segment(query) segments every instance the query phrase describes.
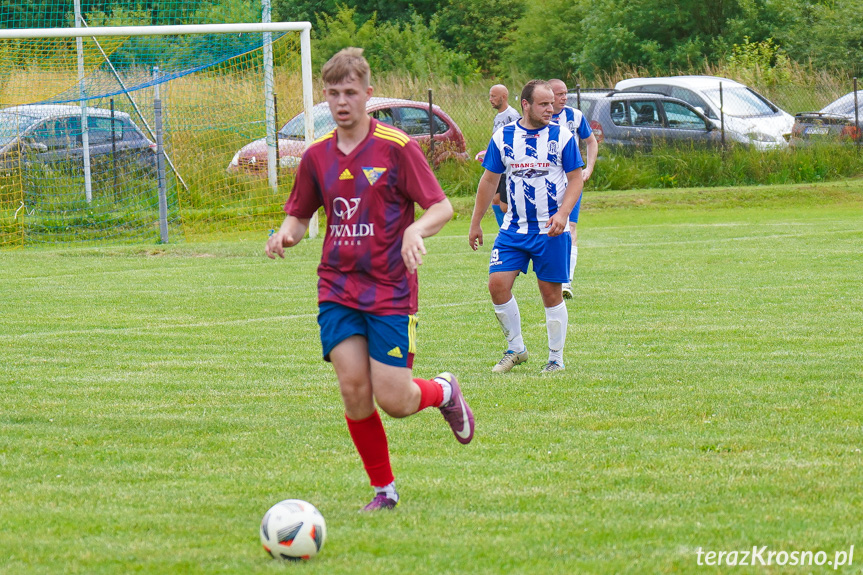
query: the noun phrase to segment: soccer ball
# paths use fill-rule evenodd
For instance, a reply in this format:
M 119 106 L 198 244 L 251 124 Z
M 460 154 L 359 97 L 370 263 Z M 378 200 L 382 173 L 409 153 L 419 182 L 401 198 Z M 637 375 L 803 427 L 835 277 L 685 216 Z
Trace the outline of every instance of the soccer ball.
M 273 558 L 285 560 L 306 560 L 317 555 L 326 540 L 326 525 L 323 517 L 316 507 L 304 500 L 290 499 L 279 502 L 269 509 L 263 518 L 260 529 L 260 537 L 263 547 Z

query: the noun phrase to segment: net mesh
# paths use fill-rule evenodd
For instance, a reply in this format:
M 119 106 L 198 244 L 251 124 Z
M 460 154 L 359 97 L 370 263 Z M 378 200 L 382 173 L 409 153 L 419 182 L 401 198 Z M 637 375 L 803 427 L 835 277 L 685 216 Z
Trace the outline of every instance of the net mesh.
M 169 241 L 205 234 L 274 228 L 281 220 L 285 192 L 273 191 L 267 180 L 265 161 L 233 161 L 240 150 L 251 146 L 257 158 L 266 158 L 266 127 L 263 64 L 263 34 L 185 34 L 180 36 L 82 37 L 79 51 L 76 38 L 0 40 L 0 247 L 49 243 L 161 241 L 159 211 L 159 174 L 156 150 L 157 112 L 160 108 L 164 154 L 164 186 Z M 148 24 L 207 24 L 205 2 L 157 3 L 133 10 L 119 7 L 106 14 L 101 2 L 81 2 L 85 25 Z M 299 33 L 272 33 L 277 122 L 283 123 L 302 110 Z M 33 2 L 14 4 L 0 13 L 0 28 L 74 27 L 72 1 L 44 1 L 45 17 L 36 18 Z M 291 171 L 286 169 L 279 174 L 282 189 L 290 185 Z M 90 161 L 84 162 L 85 141 Z

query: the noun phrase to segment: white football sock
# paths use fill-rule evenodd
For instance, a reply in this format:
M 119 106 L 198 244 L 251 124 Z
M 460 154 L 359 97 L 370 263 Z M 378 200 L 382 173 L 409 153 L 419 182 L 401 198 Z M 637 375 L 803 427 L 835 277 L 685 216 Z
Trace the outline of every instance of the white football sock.
M 399 498 L 395 488 L 395 483 L 394 481 L 386 486 L 382 487 L 374 487 L 375 492 L 376 494 L 385 493 L 388 498 L 397 502 Z
M 520 312 L 514 295 L 509 301 L 501 305 L 494 304 L 494 310 L 508 344 L 508 349 L 519 353 L 525 350 L 521 329 Z
M 569 279 L 570 283 L 573 281 L 575 268 L 577 264 L 578 253 L 578 249 L 577 245 L 573 245 L 572 247 L 570 260 L 569 273 Z
M 442 378 L 435 378 L 434 381 L 441 385 L 443 392 L 443 399 L 438 408 L 448 404 L 452 397 L 452 385 L 446 380 Z
M 568 322 L 568 311 L 566 306 L 563 302 L 556 306 L 545 308 L 547 329 L 549 346 L 549 362 L 554 361 L 563 366 L 563 350 L 565 342 Z

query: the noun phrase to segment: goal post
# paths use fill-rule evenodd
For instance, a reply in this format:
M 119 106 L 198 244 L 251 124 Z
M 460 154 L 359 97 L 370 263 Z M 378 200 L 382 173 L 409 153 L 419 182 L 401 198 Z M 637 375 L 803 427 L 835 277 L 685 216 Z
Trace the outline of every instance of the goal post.
M 285 194 L 278 191 L 279 154 L 274 95 L 280 91 L 281 123 L 302 111 L 302 142 L 307 147 L 314 138 L 310 22 L 284 22 L 127 26 L 87 26 L 72 28 L 0 29 L 0 117 L 0 246 L 31 243 L 28 238 L 52 244 L 51 231 L 63 230 L 56 241 L 144 239 L 164 228 L 165 221 L 145 223 L 147 215 L 139 214 L 144 232 L 129 234 L 131 202 L 117 198 L 140 195 L 137 205 L 152 208 L 162 173 L 146 176 L 118 167 L 116 157 L 127 151 L 121 131 L 138 129 L 163 161 L 152 166 L 168 165 L 169 186 L 180 187 L 169 193 L 174 227 L 188 236 L 207 232 L 207 222 L 241 221 L 250 230 L 259 219 L 271 227 L 278 225 Z M 266 148 L 260 163 L 248 173 L 225 174 L 228 162 L 244 141 L 251 146 L 260 128 Z M 81 155 L 93 156 L 101 141 L 110 142 L 113 151 L 96 157 L 93 178 L 100 179 L 91 195 L 90 169 L 82 175 L 65 169 Z M 68 120 L 79 132 L 66 131 L 66 144 L 58 142 L 61 120 L 51 125 L 52 111 L 71 106 L 79 106 L 78 118 Z M 151 128 L 155 109 L 161 109 L 165 144 L 162 148 Z M 80 202 L 70 197 L 58 199 L 53 179 L 62 174 L 62 185 L 70 191 L 77 186 Z M 69 41 L 88 44 L 77 48 L 75 57 L 65 55 Z M 17 138 L 13 151 L 3 149 L 4 140 Z M 22 116 L 37 109 L 42 118 L 22 120 Z M 144 50 L 131 40 L 154 39 Z M 154 106 L 156 87 L 162 86 L 160 107 Z M 257 96 L 252 95 L 254 76 L 260 80 Z M 81 221 L 82 234 L 76 239 L 75 222 Z M 208 171 L 207 177 L 191 177 L 194 171 Z M 248 92 L 249 105 L 236 104 Z M 313 237 L 317 231 L 317 221 L 308 230 Z M 131 193 L 123 190 L 126 183 L 137 189 Z M 208 38 L 198 46 L 190 38 Z M 203 132 L 213 133 L 210 141 L 201 136 Z M 291 173 L 287 173 L 283 183 L 290 183 Z M 214 116 L 217 111 L 234 117 Z M 278 212 L 270 205 L 278 200 Z M 215 141 L 225 146 L 216 150 Z

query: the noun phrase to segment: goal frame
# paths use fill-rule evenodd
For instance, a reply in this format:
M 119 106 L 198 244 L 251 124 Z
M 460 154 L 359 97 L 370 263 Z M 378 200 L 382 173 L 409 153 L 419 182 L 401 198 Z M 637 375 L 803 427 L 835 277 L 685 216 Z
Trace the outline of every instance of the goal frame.
M 126 36 L 152 36 L 241 33 L 263 33 L 265 52 L 272 50 L 271 32 L 300 32 L 301 66 L 305 136 L 306 148 L 314 139 L 314 119 L 312 115 L 313 99 L 312 86 L 311 44 L 310 40 L 311 22 L 277 22 L 133 26 L 115 26 L 60 28 L 28 28 L 0 30 L 0 40 L 15 39 L 70 38 Z M 275 109 L 273 99 L 274 84 L 271 54 L 265 61 L 264 78 L 264 93 L 267 133 L 267 170 L 270 187 L 277 192 L 278 156 L 275 119 Z M 310 225 L 310 237 L 317 236 Z M 313 223 L 317 225 L 317 217 Z

